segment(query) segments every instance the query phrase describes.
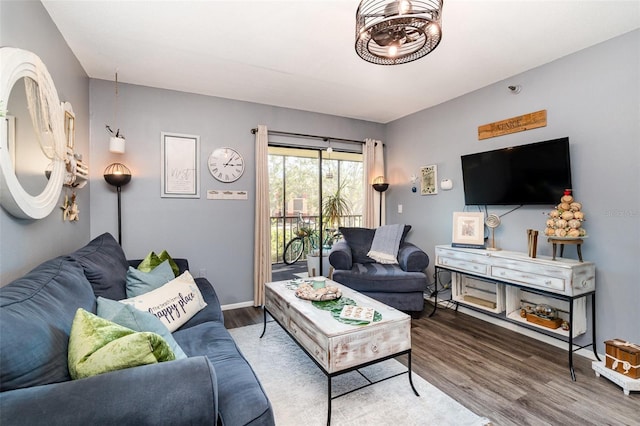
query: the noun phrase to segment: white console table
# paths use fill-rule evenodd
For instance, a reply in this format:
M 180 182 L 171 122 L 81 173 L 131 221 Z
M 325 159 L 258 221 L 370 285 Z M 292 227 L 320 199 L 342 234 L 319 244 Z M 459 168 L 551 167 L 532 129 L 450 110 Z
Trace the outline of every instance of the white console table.
M 595 294 L 595 263 L 558 258 L 554 259 L 544 256 L 533 258 L 524 253 L 507 251 L 492 251 L 440 245 L 436 247 L 435 269 L 437 274 L 439 269 L 450 271 L 452 276 L 452 299 L 456 304 L 456 311 L 459 304 L 493 315 L 568 342 L 569 366 L 571 377 L 575 382 L 575 374 L 573 366 L 573 352 L 591 345 L 596 358 L 600 360 L 596 351 Z M 523 305 L 533 305 L 551 300 L 555 300 L 554 305 L 569 324 L 568 330 L 549 328 L 529 322 L 519 315 Z M 585 333 L 587 329 L 587 317 L 586 300 L 589 295 L 591 300 L 591 319 L 592 343 L 574 348 L 573 340 L 575 336 Z M 437 307 L 437 288 L 435 304 L 434 313 Z

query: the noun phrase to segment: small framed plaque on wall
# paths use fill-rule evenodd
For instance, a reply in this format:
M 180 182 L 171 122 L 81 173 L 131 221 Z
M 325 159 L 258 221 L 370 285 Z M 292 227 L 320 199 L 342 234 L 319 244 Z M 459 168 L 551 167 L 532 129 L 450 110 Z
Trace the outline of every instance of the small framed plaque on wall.
M 421 167 L 421 195 L 430 195 L 437 194 L 437 165 L 430 165 Z

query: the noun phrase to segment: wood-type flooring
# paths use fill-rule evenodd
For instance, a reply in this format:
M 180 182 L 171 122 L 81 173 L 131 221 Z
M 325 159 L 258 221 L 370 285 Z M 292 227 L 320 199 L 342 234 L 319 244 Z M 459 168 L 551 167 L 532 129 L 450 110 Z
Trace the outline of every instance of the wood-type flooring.
M 568 367 L 568 356 L 565 350 L 451 309 L 438 309 L 435 316 L 428 318 L 433 306 L 425 302 L 425 309 L 420 318 L 412 318 L 412 361 L 413 371 L 477 414 L 491 419 L 495 425 L 640 425 L 640 392 L 633 392 L 626 397 L 620 388 L 603 377 L 596 378 L 590 360 L 574 353 L 574 367 L 578 381 L 572 382 Z M 224 311 L 226 328 L 233 328 L 263 322 L 262 308 L 243 308 Z

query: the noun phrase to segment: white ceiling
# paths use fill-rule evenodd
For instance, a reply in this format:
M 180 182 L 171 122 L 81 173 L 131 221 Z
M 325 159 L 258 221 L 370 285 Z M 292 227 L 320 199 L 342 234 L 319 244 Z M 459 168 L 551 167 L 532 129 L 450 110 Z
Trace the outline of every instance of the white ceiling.
M 354 49 L 356 0 L 223 1 L 81 1 L 44 0 L 43 4 L 89 76 L 98 79 L 114 80 L 116 69 L 121 82 L 209 95 L 385 123 L 459 96 L 640 27 L 640 1 L 601 0 L 597 1 L 577 0 L 562 1 L 542 0 L 445 0 L 443 14 L 443 40 L 436 50 L 421 60 L 397 66 L 374 65 L 360 60 Z

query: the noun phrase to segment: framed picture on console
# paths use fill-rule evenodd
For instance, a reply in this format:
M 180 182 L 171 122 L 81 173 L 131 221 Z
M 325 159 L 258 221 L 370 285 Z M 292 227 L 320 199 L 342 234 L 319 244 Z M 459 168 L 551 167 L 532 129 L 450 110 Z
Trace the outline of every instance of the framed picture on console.
M 452 246 L 455 247 L 480 248 L 484 248 L 484 212 L 453 212 L 453 219 Z

